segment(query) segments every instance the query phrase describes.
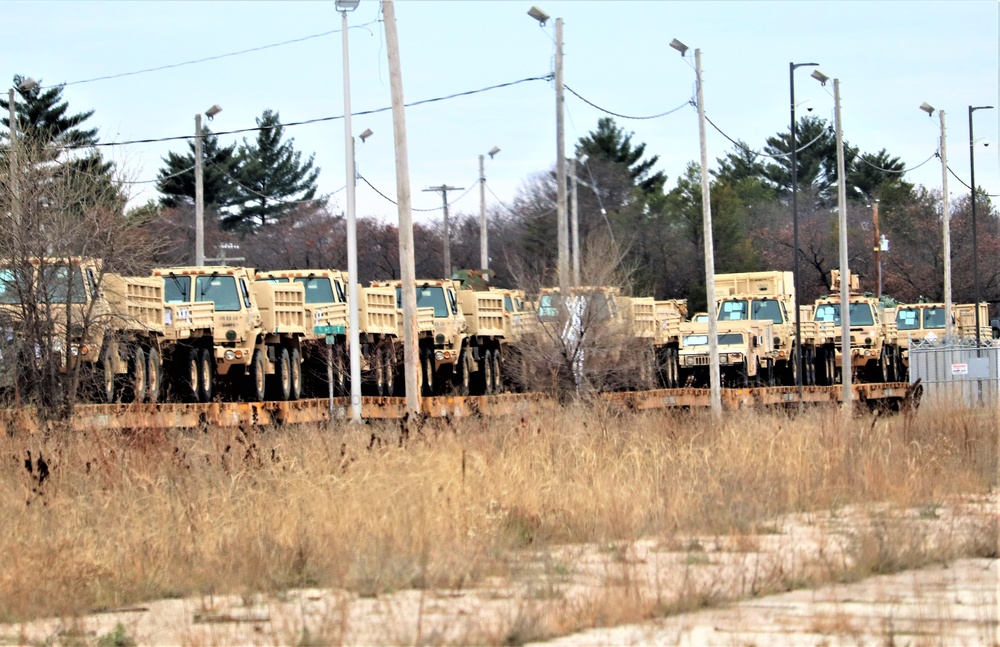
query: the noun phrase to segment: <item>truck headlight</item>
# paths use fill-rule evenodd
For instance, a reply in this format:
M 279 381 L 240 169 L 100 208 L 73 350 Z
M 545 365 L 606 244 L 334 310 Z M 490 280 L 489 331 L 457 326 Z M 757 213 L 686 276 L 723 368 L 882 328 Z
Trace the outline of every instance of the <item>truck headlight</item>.
M 439 350 L 435 352 L 435 356 L 436 360 L 440 361 L 444 359 L 444 353 Z
M 236 354 L 235 351 L 231 350 L 226 350 L 224 354 L 225 359 L 228 361 L 232 361 L 236 358 Z

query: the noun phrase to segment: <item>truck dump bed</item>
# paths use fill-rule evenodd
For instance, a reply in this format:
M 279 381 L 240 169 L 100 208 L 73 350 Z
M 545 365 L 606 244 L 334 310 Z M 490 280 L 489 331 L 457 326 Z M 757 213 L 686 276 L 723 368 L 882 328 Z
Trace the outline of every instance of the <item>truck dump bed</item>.
M 468 333 L 473 336 L 488 337 L 503 337 L 505 333 L 504 324 L 504 302 L 502 293 L 491 291 L 458 290 L 457 296 L 468 327 Z
M 164 333 L 164 319 L 163 284 L 162 280 L 150 277 L 124 277 L 118 274 L 106 273 L 103 278 L 104 292 L 111 314 L 120 317 L 123 329 L 149 331 Z

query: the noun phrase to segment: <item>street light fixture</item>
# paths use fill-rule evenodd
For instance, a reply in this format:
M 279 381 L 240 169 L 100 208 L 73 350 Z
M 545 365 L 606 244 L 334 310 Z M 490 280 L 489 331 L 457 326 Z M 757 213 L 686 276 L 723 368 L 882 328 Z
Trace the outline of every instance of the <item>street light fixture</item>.
M 701 50 L 696 48 L 695 52 L 696 90 L 699 121 L 703 230 L 705 265 L 705 281 L 708 317 L 709 373 L 711 406 L 715 416 L 721 416 L 721 377 L 718 348 L 718 335 L 717 312 L 715 296 L 714 245 L 713 238 L 708 165 L 707 136 L 701 64 Z M 673 39 L 670 46 L 680 52 L 683 57 L 689 48 L 677 39 Z
M 539 22 L 541 26 L 545 25 L 549 18 L 548 14 L 536 6 L 532 6 L 527 14 Z
M 950 226 L 950 198 L 948 188 L 948 168 L 946 146 L 945 111 L 941 110 L 939 116 L 941 133 L 940 138 L 940 155 L 942 166 L 942 224 L 944 279 L 944 293 L 946 330 L 945 339 L 950 340 L 953 334 L 952 274 L 951 257 Z M 935 111 L 934 107 L 925 102 L 918 107 L 931 117 Z
M 195 238 L 195 266 L 204 266 L 205 262 L 204 215 L 203 150 L 203 141 L 204 133 L 201 120 L 202 114 L 198 112 L 195 116 Z M 211 121 L 222 109 L 218 104 L 214 104 L 203 113 Z
M 480 266 L 482 270 L 488 269 L 489 256 L 488 255 L 488 232 L 485 201 L 485 174 L 484 155 L 479 155 L 479 173 L 480 195 Z M 495 146 L 487 153 L 492 160 L 499 151 L 500 153 L 500 148 Z
M 980 286 L 978 268 L 977 229 L 976 210 L 976 188 L 974 170 L 975 155 L 974 157 L 975 143 L 973 132 L 973 113 L 977 110 L 993 109 L 993 106 L 969 106 L 968 110 L 969 118 L 970 164 L 971 206 L 972 232 L 974 293 L 976 337 L 976 349 L 977 357 L 981 357 Z
M 365 142 L 367 138 L 371 137 L 374 133 L 370 128 L 362 132 L 359 136 L 363 144 Z
M 800 67 L 816 67 L 819 63 L 810 63 L 798 64 L 790 61 L 789 66 L 790 92 L 790 109 L 791 113 L 790 126 L 791 170 L 792 194 L 793 246 L 793 282 L 795 286 L 795 349 L 795 378 L 800 404 L 803 400 L 803 355 L 801 347 L 801 285 L 798 264 L 799 250 L 797 204 L 797 174 L 796 127 L 794 85 L 794 71 Z

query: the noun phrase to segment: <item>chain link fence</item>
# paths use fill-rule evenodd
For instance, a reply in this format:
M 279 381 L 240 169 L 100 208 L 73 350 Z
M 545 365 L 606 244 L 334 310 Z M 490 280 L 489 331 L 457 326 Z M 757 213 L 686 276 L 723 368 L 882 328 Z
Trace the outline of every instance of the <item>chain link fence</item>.
M 909 378 L 911 383 L 920 380 L 924 390 L 923 398 L 925 402 L 973 407 L 981 406 L 994 407 L 1000 405 L 1000 340 L 984 339 L 977 350 L 975 340 L 953 340 L 913 341 L 909 353 Z

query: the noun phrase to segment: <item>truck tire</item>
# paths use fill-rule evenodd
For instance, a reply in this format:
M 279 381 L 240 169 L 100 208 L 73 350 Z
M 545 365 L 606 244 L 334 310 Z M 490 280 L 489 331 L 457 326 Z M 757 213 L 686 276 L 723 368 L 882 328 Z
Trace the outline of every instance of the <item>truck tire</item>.
M 501 368 L 501 353 L 499 348 L 492 353 L 493 371 L 492 370 L 493 385 L 492 392 L 495 394 L 499 394 L 503 392 L 504 381 L 502 377 Z
M 151 403 L 157 403 L 160 399 L 162 388 L 162 365 L 159 351 L 156 346 L 151 346 L 146 354 L 147 375 L 146 400 Z
M 155 346 L 151 346 L 146 354 L 146 402 L 156 403 L 160 401 L 160 394 L 163 389 L 163 366 L 160 360 L 160 350 Z
M 383 367 L 384 395 L 390 397 L 394 396 L 395 390 L 395 376 L 396 370 L 395 355 L 391 347 L 386 347 L 382 353 L 383 359 Z
M 126 401 L 139 403 L 143 402 L 146 396 L 148 384 L 148 368 L 145 354 L 141 346 L 135 345 L 129 350 L 128 373 L 128 379 L 126 397 Z
M 470 379 L 470 359 L 467 348 L 460 351 L 459 359 L 456 365 L 456 373 L 454 381 L 454 387 L 457 395 L 461 396 L 465 396 L 469 395 Z
M 198 379 L 197 384 L 199 402 L 208 402 L 212 401 L 214 394 L 213 382 L 214 378 L 214 372 L 213 351 L 209 349 L 202 349 L 198 351 Z
M 113 352 L 110 344 L 106 343 L 102 352 L 99 367 L 98 376 L 99 380 L 98 389 L 98 402 L 106 404 L 111 404 L 115 402 L 117 389 L 116 386 L 116 377 L 114 370 Z
M 483 395 L 492 395 L 494 386 L 493 369 L 493 354 L 490 350 L 486 350 L 481 357 L 480 362 L 480 368 L 482 389 Z
M 184 402 L 197 402 L 199 398 L 199 350 L 194 348 L 183 348 L 179 350 L 175 370 L 175 385 L 179 399 Z
M 255 402 L 260 402 L 264 400 L 266 396 L 266 370 L 263 353 L 260 349 L 255 349 L 252 356 L 251 362 L 247 370 L 247 380 L 245 396 L 248 401 Z
M 433 349 L 424 349 L 421 354 L 422 356 L 422 368 L 423 378 L 422 389 L 424 397 L 432 397 L 436 395 L 435 390 L 435 366 L 434 353 Z
M 290 358 L 288 350 L 285 346 L 276 347 L 276 356 L 275 369 L 274 373 L 271 377 L 270 393 L 267 398 L 271 400 L 285 401 L 289 399 L 291 391 Z
M 290 376 L 291 380 L 290 391 L 290 400 L 297 400 L 301 398 L 302 392 L 302 376 L 303 378 L 302 368 L 301 351 L 297 348 L 292 348 L 290 352 Z

